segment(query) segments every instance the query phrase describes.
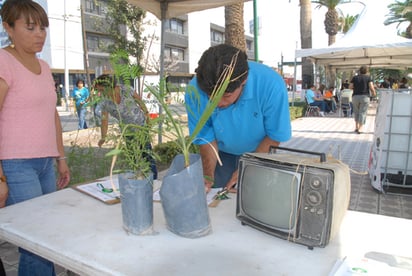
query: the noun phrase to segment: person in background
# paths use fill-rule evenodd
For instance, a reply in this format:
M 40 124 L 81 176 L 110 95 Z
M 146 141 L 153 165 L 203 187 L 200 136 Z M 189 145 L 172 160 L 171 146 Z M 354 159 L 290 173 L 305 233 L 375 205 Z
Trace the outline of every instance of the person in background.
M 399 88 L 399 84 L 398 79 L 394 79 L 392 85 L 392 89 L 394 90 L 398 90 Z
M 333 92 L 334 91 L 334 87 L 332 86 L 324 92 L 324 96 L 323 97 L 327 105 L 327 109 L 331 111 L 330 112 L 334 113 L 336 111 L 337 107 L 335 99 Z
M 86 117 L 87 107 L 90 95 L 89 90 L 84 85 L 84 81 L 80 79 L 76 81 L 76 87 L 74 88 L 72 97 L 75 102 L 76 108 L 77 113 L 79 121 L 78 129 L 80 130 L 83 129 L 87 129 Z
M 353 115 L 353 110 L 352 95 L 353 91 L 350 89 L 345 89 L 341 91 L 340 100 L 342 105 L 345 103 L 349 103 L 350 107 L 350 112 L 349 114 L 348 108 L 342 108 L 343 110 L 343 114 L 345 117 L 349 117 Z M 346 101 L 345 99 L 346 97 Z
M 402 89 L 407 89 L 409 88 L 408 81 L 406 77 L 403 77 L 400 82 L 399 88 Z
M 355 121 L 355 133 L 361 134 L 362 128 L 366 121 L 366 116 L 370 101 L 370 97 L 376 97 L 376 93 L 373 82 L 371 78 L 368 73 L 368 70 L 366 66 L 361 66 L 359 70 L 359 74 L 353 77 L 350 84 L 350 87 L 353 91 L 352 99 L 354 119 Z
M 390 78 L 384 78 L 383 82 L 381 83 L 380 88 L 387 89 L 389 89 L 391 86 L 389 79 Z
M 98 142 L 98 146 L 101 147 L 106 141 L 106 137 L 108 130 L 108 124 L 109 116 L 113 116 L 122 124 L 132 124 L 142 126 L 146 124 L 148 119 L 148 114 L 147 109 L 143 102 L 138 97 L 135 91 L 127 91 L 123 90 L 114 77 L 110 75 L 104 74 L 95 79 L 94 86 L 96 93 L 100 93 L 101 98 L 97 105 L 101 112 L 101 138 Z M 153 179 L 157 179 L 158 173 L 155 160 L 152 155 L 144 153 L 145 159 L 150 163 L 150 167 L 153 174 Z M 140 145 L 150 152 L 152 151 L 152 146 L 150 142 L 145 145 Z M 128 140 L 129 144 L 134 141 Z
M 45 42 L 49 23 L 47 14 L 39 4 L 31 0 L 6 0 L 0 10 L 3 26 L 9 37 L 11 44 L 4 48 L 0 49 L 0 207 L 8 206 L 14 204 L 56 191 L 67 186 L 70 180 L 70 174 L 64 151 L 60 119 L 56 107 L 57 96 L 55 92 L 54 81 L 49 67 L 46 62 L 37 57 L 37 53 L 41 52 Z M 55 275 L 54 264 L 49 261 L 26 250 L 19 248 L 20 256 L 18 271 L 18 275 Z M 55 173 L 55 164 L 59 175 L 57 179 Z
M 192 133 L 224 68 L 231 63 L 232 58 L 238 54 L 232 77 L 227 89 L 214 112 L 198 135 L 195 143 L 199 145 L 205 179 L 205 189 L 207 193 L 212 187 L 219 188 L 224 187 L 229 190 L 236 191 L 232 188 L 236 185 L 238 174 L 237 169 L 240 156 L 247 152 L 269 152 L 270 146 L 278 146 L 280 142 L 287 141 L 291 136 L 291 128 L 287 90 L 283 78 L 271 68 L 259 63 L 248 61 L 246 53 L 230 45 L 222 44 L 216 46 L 212 46 L 203 53 L 198 63 L 195 76 L 188 86 L 185 96 L 185 100 L 188 118 L 189 131 Z M 211 146 L 217 151 L 222 162 L 222 166 L 217 165 L 217 158 Z M 195 95 L 188 93 L 189 89 L 198 91 Z
M 347 78 L 342 84 L 341 89 L 339 90 L 349 89 L 349 84 L 350 86 L 349 81 Z
M 324 100 L 323 96 L 321 96 L 318 94 L 317 93 L 316 86 L 311 84 L 310 89 L 306 90 L 306 95 L 305 95 L 307 103 L 312 106 L 316 106 L 319 107 L 320 111 L 320 116 L 324 117 L 325 116 L 325 112 L 329 112 L 329 110 L 327 110 L 327 106 L 325 101 Z
M 324 84 L 320 84 L 316 92 L 317 94 L 317 96 L 323 96 L 325 91 L 326 87 Z

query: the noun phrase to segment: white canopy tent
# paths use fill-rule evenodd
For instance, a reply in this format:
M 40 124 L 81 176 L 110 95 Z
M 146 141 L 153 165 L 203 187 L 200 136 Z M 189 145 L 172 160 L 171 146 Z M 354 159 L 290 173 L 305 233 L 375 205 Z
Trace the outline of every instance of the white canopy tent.
M 295 51 L 295 57 L 298 58 L 306 57 L 311 59 L 315 64 L 327 66 L 333 70 L 358 68 L 362 65 L 366 65 L 370 67 L 393 68 L 398 68 L 402 69 L 412 67 L 412 39 L 408 39 L 398 36 L 393 27 L 384 25 L 385 18 L 389 12 L 386 1 L 379 2 L 368 0 L 363 0 L 365 6 L 354 25 L 340 40 L 326 48 L 314 49 L 301 49 Z
M 192 12 L 198 11 L 225 6 L 237 3 L 245 2 L 250 0 L 191 0 L 128 0 L 128 2 L 139 7 L 156 15 L 159 19 L 166 18 L 171 18 Z M 161 13 L 163 9 L 164 14 Z
M 186 14 L 192 12 L 205 10 L 233 4 L 246 2 L 251 0 L 210 0 L 206 1 L 202 0 L 127 0 L 129 3 L 152 13 L 161 20 L 161 39 L 160 62 L 160 76 L 164 76 L 164 51 L 165 45 L 164 40 L 165 28 L 164 23 L 165 19 L 171 18 Z

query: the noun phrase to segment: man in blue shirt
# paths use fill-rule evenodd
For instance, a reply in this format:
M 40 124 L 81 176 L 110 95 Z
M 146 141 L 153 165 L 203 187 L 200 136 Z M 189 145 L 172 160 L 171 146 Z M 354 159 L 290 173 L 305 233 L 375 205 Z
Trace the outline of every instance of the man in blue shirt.
M 310 87 L 311 88 L 306 91 L 306 95 L 305 96 L 308 104 L 312 106 L 318 106 L 320 109 L 320 114 L 323 118 L 325 116 L 324 114 L 327 109 L 326 103 L 321 95 L 316 95 L 315 92 L 316 88 L 315 85 L 311 85 Z
M 211 47 L 203 53 L 196 70 L 196 75 L 190 83 L 185 95 L 186 108 L 188 116 L 189 130 L 192 133 L 224 68 L 231 63 L 232 57 L 239 53 L 231 80 L 226 91 L 213 114 L 197 137 L 196 144 L 200 145 L 200 150 L 205 178 L 206 192 L 212 187 L 225 187 L 230 190 L 237 182 L 238 174 L 237 169 L 239 157 L 245 152 L 269 152 L 270 146 L 278 146 L 280 142 L 288 141 L 291 136 L 291 128 L 287 90 L 283 78 L 271 68 L 262 64 L 248 61 L 246 53 L 232 46 L 223 44 Z M 212 146 L 219 152 L 219 156 L 222 161 L 222 166 L 217 165 L 217 159 Z M 188 92 L 192 89 L 198 91 L 195 96 Z

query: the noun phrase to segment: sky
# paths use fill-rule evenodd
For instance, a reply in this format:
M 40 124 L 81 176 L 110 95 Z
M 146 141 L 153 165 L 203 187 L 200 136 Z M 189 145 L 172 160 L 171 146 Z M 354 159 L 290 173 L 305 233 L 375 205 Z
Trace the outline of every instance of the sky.
M 299 28 L 300 14 L 299 0 L 256 0 L 257 9 L 257 13 L 261 23 L 260 34 L 258 38 L 258 49 L 259 59 L 264 61 L 265 64 L 276 67 L 282 56 L 284 62 L 293 62 L 295 50 L 300 48 L 300 32 Z M 312 48 L 323 48 L 328 46 L 328 37 L 324 29 L 324 16 L 328 9 L 324 8 L 318 9 L 316 4 L 312 4 Z M 363 5 L 358 2 L 354 2 L 337 6 L 344 15 L 356 15 L 362 13 Z M 253 1 L 244 3 L 245 31 L 249 31 L 248 21 L 253 20 Z M 374 6 L 379 6 L 386 11 L 388 4 L 395 2 L 394 0 L 361 0 L 366 3 L 371 2 Z M 379 35 L 379 31 L 378 33 L 369 35 Z M 372 24 L 371 29 L 375 28 Z M 340 38 L 338 34 L 337 40 Z

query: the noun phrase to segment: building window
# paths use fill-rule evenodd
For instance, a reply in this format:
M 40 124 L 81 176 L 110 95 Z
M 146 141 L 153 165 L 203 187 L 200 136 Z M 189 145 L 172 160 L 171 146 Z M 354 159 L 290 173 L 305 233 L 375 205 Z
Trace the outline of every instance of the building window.
M 220 43 L 224 43 L 224 33 L 222 32 L 216 31 L 218 30 L 211 30 L 211 41 L 215 43 L 222 44 Z
M 85 0 L 85 12 L 97 15 L 105 16 L 107 11 L 107 3 L 103 1 L 89 0 Z
M 252 51 L 253 49 L 253 47 L 254 41 L 246 40 L 246 47 L 248 51 Z
M 184 50 L 180 48 L 166 47 L 165 48 L 165 53 L 164 51 L 165 58 L 166 60 L 179 61 L 184 61 Z
M 108 51 L 108 47 L 114 44 L 113 40 L 107 37 L 100 36 L 91 34 L 88 34 L 87 37 L 87 46 L 89 51 L 92 52 L 106 52 Z
M 184 34 L 184 23 L 182 20 L 176 19 L 168 19 L 166 23 L 166 29 L 167 31 L 179 34 Z

